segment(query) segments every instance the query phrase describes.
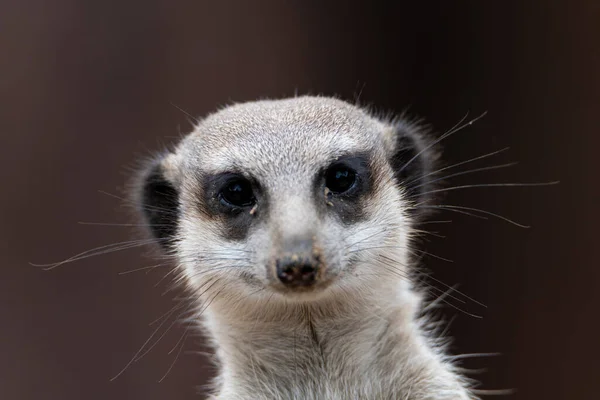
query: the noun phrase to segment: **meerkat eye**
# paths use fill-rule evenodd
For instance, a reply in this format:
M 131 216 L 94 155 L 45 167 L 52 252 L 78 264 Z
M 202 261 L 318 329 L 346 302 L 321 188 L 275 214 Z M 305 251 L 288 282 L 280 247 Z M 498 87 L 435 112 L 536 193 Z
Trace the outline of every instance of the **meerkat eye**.
M 227 205 L 237 207 L 248 207 L 253 205 L 256 201 L 251 183 L 247 180 L 243 178 L 234 178 L 227 183 L 221 190 L 218 197 Z
M 334 165 L 326 172 L 325 179 L 325 184 L 328 189 L 333 193 L 338 194 L 344 193 L 348 191 L 353 188 L 356 182 L 357 178 L 356 172 L 352 169 L 344 165 Z

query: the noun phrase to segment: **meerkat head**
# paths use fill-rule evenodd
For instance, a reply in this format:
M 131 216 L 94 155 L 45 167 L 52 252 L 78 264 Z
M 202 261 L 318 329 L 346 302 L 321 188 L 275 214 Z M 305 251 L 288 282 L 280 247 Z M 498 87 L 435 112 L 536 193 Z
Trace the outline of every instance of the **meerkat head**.
M 284 100 L 252 102 L 230 106 L 200 121 L 193 132 L 181 141 L 174 151 L 160 155 L 145 170 L 137 190 L 138 209 L 165 253 L 175 256 L 191 286 L 198 288 L 217 278 L 228 281 L 222 290 L 233 295 L 259 293 L 285 301 L 316 301 L 339 288 L 356 286 L 377 288 L 379 282 L 400 279 L 396 272 L 390 272 L 390 259 L 401 269 L 406 265 L 412 224 L 419 216 L 418 205 L 428 201 L 427 188 L 419 178 L 431 173 L 434 155 L 417 126 L 399 120 L 379 119 L 358 107 L 336 99 L 319 97 L 301 97 Z

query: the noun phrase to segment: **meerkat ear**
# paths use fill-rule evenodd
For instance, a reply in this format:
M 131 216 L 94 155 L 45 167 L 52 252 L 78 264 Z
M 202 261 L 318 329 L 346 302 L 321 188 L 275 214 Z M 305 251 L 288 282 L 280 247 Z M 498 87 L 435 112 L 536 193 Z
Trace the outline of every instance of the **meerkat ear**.
M 133 195 L 137 213 L 143 220 L 147 227 L 149 232 L 158 242 L 163 250 L 168 251 L 172 250 L 176 236 L 179 214 L 179 195 L 177 187 L 172 159 L 173 154 L 160 154 L 145 165 L 138 176 Z
M 402 189 L 406 197 L 414 206 L 409 210 L 416 218 L 425 215 L 427 210 L 419 207 L 431 203 L 434 197 L 430 192 L 435 187 L 432 183 L 436 176 L 435 171 L 438 158 L 438 153 L 426 130 L 418 125 L 396 120 L 386 133 L 385 141 L 388 148 L 389 160 L 393 170 L 396 182 Z

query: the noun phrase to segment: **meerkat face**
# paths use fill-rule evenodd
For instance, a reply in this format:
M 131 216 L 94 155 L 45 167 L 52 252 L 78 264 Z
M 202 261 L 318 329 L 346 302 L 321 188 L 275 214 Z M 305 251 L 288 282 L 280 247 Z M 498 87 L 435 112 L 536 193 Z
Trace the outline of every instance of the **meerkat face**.
M 370 284 L 374 286 L 382 280 L 398 279 L 390 269 L 390 261 L 402 270 L 406 262 L 411 223 L 417 217 L 415 205 L 427 200 L 421 195 L 428 189 L 422 184 L 419 190 L 410 190 L 408 183 L 430 172 L 433 156 L 416 127 L 399 121 L 383 121 L 354 106 L 336 99 L 316 97 L 303 97 L 276 101 L 263 101 L 230 106 L 206 118 L 173 151 L 156 159 L 143 175 L 137 199 L 140 211 L 165 252 L 172 254 L 184 270 L 190 284 L 197 289 L 215 280 L 226 280 L 225 292 L 250 295 L 254 292 L 277 293 L 284 298 L 302 301 L 317 300 L 337 287 Z

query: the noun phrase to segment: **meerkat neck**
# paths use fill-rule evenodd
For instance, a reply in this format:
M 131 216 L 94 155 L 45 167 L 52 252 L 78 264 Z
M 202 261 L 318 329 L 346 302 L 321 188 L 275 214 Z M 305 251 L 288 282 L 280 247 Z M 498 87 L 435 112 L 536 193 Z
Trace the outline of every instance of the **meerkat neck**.
M 386 375 L 391 376 L 390 365 L 407 361 L 401 354 L 394 360 L 390 355 L 399 349 L 423 347 L 414 315 L 418 305 L 418 297 L 407 288 L 397 286 L 385 288 L 371 295 L 363 293 L 360 300 L 336 296 L 330 302 L 273 304 L 246 303 L 234 311 L 223 303 L 211 308 L 206 319 L 206 325 L 214 340 L 222 368 L 219 380 L 222 388 L 244 387 L 247 393 L 265 393 L 265 384 L 280 387 L 280 392 L 295 386 L 307 388 L 343 375 L 345 379 L 359 379 L 378 369 L 387 370 Z

